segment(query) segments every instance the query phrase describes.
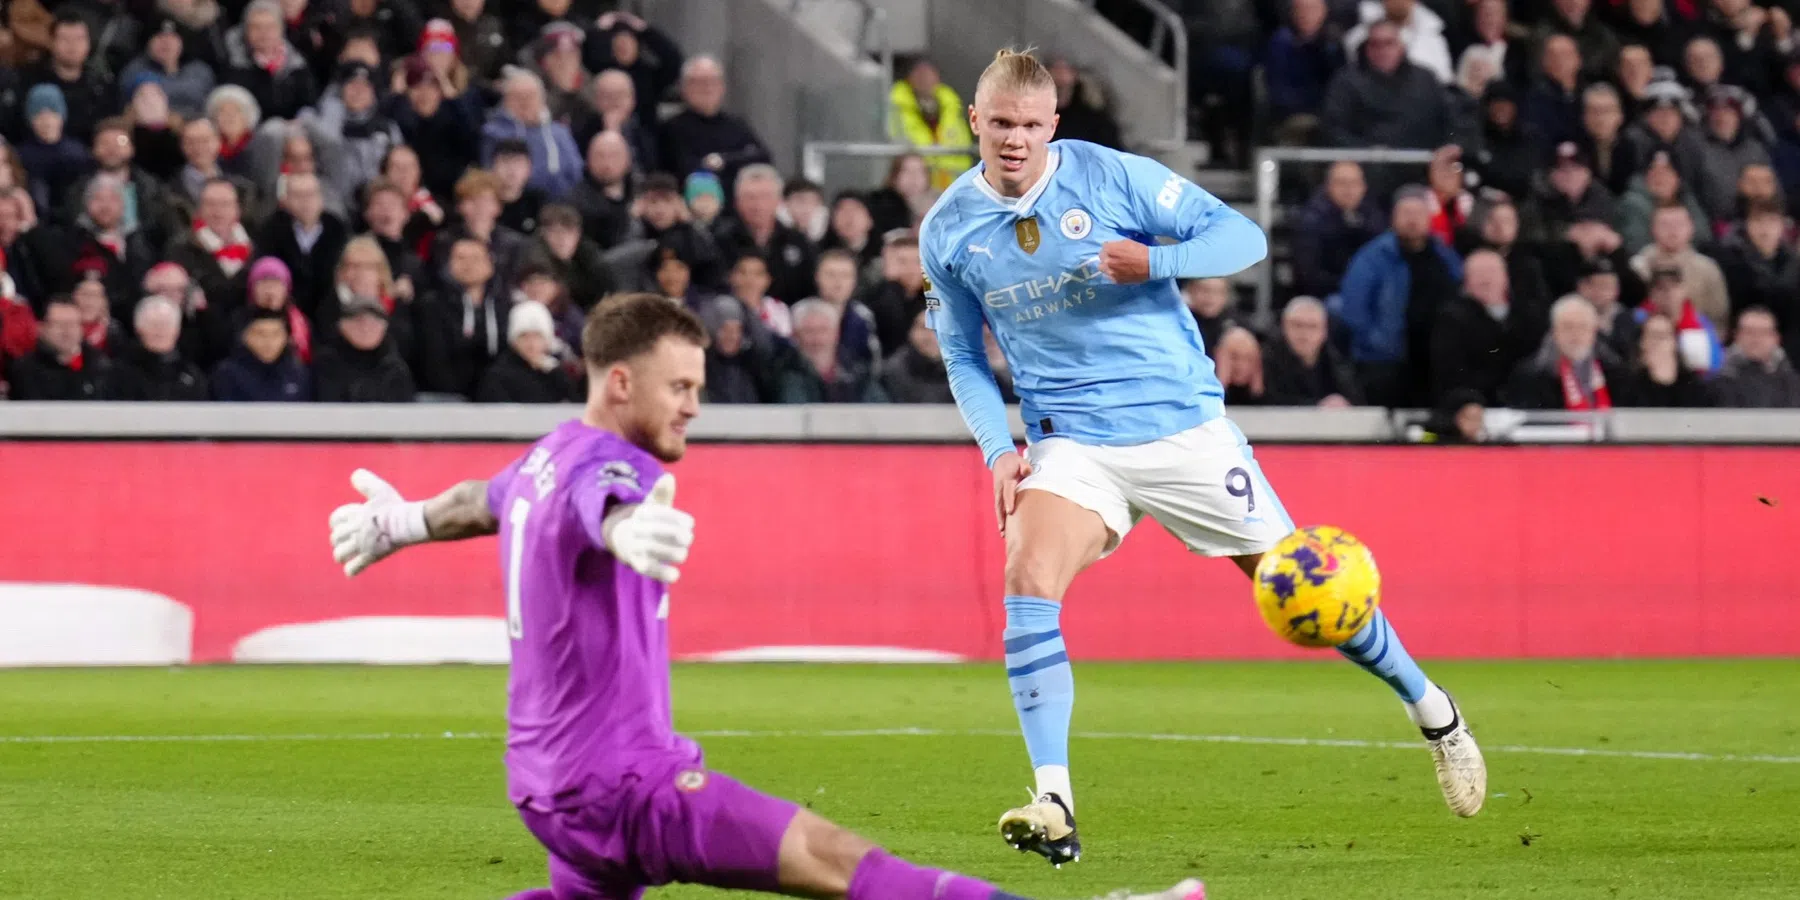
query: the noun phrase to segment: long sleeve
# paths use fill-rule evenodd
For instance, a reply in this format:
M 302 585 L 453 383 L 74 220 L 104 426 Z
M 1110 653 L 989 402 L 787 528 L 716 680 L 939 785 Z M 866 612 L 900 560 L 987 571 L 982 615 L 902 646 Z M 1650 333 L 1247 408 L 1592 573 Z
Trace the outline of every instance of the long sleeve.
M 984 317 L 980 300 L 954 279 L 929 250 L 922 248 L 927 279 L 926 296 L 929 323 L 936 334 L 954 399 L 961 415 L 981 449 L 985 463 L 990 467 L 1003 454 L 1015 450 L 1003 396 L 987 361 L 983 337 Z
M 1124 207 L 1122 216 L 1144 234 L 1177 239 L 1179 243 L 1149 248 L 1151 279 L 1218 277 L 1233 275 L 1266 258 L 1268 247 L 1266 235 L 1255 223 L 1154 159 L 1118 153 L 1114 188 Z

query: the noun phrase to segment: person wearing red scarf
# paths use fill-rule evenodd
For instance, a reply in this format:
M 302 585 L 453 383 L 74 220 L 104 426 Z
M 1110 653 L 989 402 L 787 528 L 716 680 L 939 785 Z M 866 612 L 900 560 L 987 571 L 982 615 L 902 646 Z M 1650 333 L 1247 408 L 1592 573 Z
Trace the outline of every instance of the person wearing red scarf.
M 1514 374 L 1503 394 L 1506 404 L 1516 409 L 1593 412 L 1608 410 L 1622 403 L 1614 393 L 1625 380 L 1621 364 L 1610 350 L 1598 343 L 1598 315 L 1592 304 L 1576 294 L 1559 299 L 1551 308 L 1551 332 L 1536 356 L 1522 364 Z
M 112 365 L 103 355 L 88 352 L 82 341 L 82 317 L 74 301 L 65 296 L 57 296 L 47 303 L 38 344 L 29 355 L 16 361 L 9 370 L 9 397 L 21 401 L 69 400 L 105 400 L 114 398 Z
M 4 395 L 6 371 L 12 361 L 23 358 L 31 353 L 37 344 L 39 333 L 38 322 L 25 298 L 18 295 L 11 276 L 5 273 L 5 254 L 0 250 L 0 395 Z
M 292 282 L 291 272 L 281 259 L 274 257 L 261 257 L 250 267 L 248 307 L 243 312 L 247 314 L 259 309 L 285 312 L 289 327 L 290 341 L 303 364 L 312 363 L 311 324 L 291 300 Z M 240 326 L 247 323 L 247 316 L 242 316 Z
M 206 183 L 201 192 L 199 208 L 189 233 L 169 248 L 168 259 L 185 269 L 210 302 L 231 309 L 243 303 L 248 287 L 248 264 L 254 256 L 255 246 L 241 223 L 240 202 L 236 185 L 229 180 L 215 179 Z

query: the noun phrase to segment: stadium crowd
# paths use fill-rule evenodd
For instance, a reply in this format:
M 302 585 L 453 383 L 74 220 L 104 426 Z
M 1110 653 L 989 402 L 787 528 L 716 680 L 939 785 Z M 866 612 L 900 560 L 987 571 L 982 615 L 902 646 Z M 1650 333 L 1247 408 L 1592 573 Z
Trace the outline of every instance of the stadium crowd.
M 11 399 L 555 402 L 579 396 L 578 334 L 583 313 L 610 291 L 652 289 L 697 311 L 711 332 L 707 390 L 713 402 L 950 402 L 950 390 L 924 311 L 916 232 L 919 216 L 969 158 L 898 156 L 880 188 L 836 194 L 779 172 L 753 128 L 724 109 L 728 75 L 715 59 L 687 55 L 652 24 L 592 0 L 67 0 L 9 0 L 0 32 L 0 372 Z M 1800 267 L 1788 205 L 1800 178 L 1800 64 L 1785 11 L 1721 0 L 1709 8 L 1638 0 L 1591 12 L 1582 0 L 1531 10 L 1504 2 L 1292 0 L 1251 31 L 1272 140 L 1438 149 L 1423 184 L 1396 186 L 1350 162 L 1332 166 L 1317 194 L 1291 213 L 1293 289 L 1271 334 L 1254 332 L 1222 279 L 1184 284 L 1183 290 L 1234 404 L 1555 408 L 1715 405 L 1800 407 L 1800 380 L 1781 348 L 1800 338 Z M 962 99 L 925 60 L 908 63 L 891 96 L 895 136 L 921 145 L 967 146 Z M 1120 136 L 1099 86 L 1062 60 L 1054 65 L 1065 136 L 1116 144 Z M 1229 29 L 1198 43 L 1206 69 L 1230 69 Z M 1006 364 L 990 340 L 990 361 L 1005 389 Z

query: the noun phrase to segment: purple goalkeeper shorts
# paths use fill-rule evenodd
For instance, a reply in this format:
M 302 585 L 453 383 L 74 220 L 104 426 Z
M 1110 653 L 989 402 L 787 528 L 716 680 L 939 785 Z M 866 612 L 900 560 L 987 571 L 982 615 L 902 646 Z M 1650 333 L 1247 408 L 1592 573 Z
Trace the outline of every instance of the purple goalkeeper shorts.
M 757 792 L 690 759 L 664 762 L 648 761 L 593 777 L 583 789 L 549 802 L 534 801 L 519 807 L 524 824 L 548 850 L 551 888 L 556 900 L 635 900 L 647 888 L 680 881 L 741 890 L 772 891 L 776 888 L 780 840 L 798 809 L 793 803 Z

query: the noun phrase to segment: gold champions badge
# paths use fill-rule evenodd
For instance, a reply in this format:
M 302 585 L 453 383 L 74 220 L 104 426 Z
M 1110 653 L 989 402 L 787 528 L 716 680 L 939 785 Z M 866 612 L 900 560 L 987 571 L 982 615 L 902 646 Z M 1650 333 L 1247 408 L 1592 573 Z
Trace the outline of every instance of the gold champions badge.
M 1019 247 L 1028 254 L 1034 254 L 1040 245 L 1041 239 L 1038 221 L 1036 216 L 1015 221 L 1015 233 Z

